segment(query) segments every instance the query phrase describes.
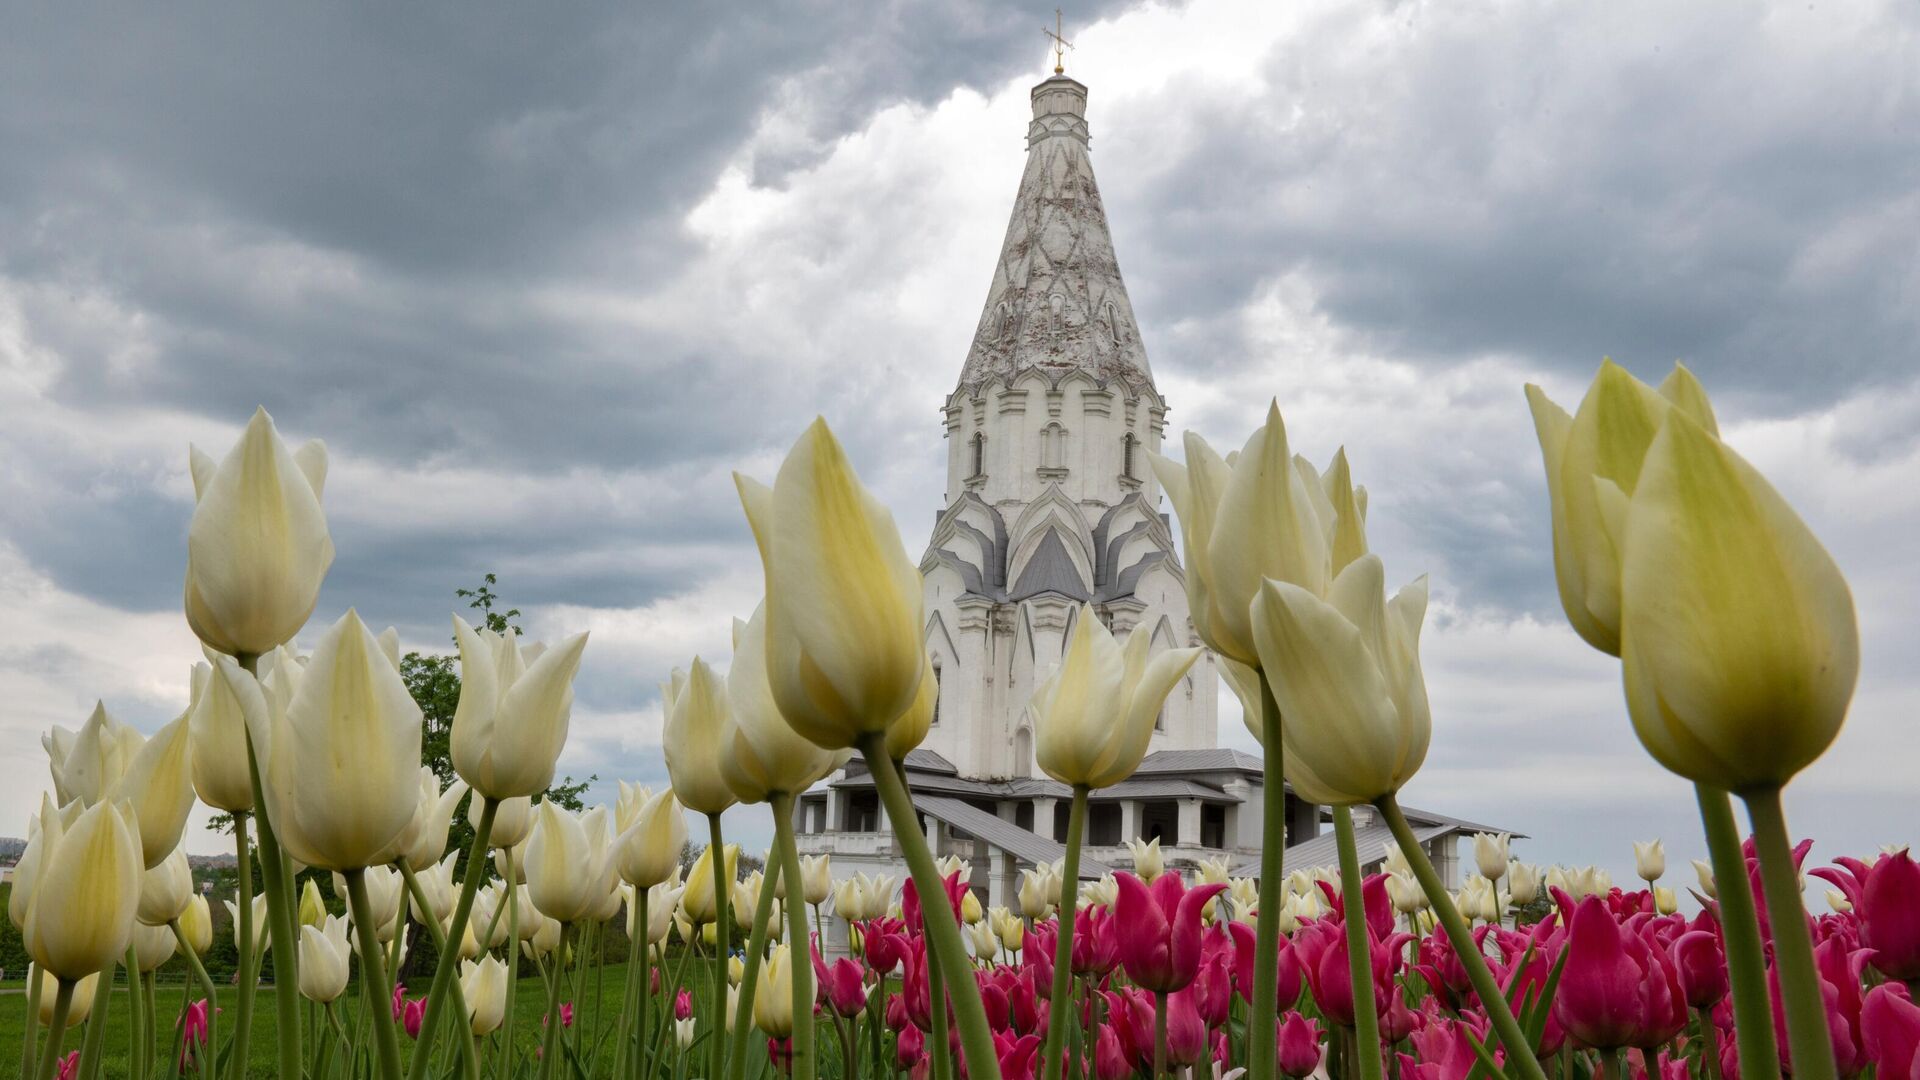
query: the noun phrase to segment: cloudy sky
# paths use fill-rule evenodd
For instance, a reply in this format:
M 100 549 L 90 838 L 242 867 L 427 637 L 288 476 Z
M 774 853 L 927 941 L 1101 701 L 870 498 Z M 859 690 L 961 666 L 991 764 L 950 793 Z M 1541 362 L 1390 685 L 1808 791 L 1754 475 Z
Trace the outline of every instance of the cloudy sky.
M 1022 164 L 1028 88 L 1046 69 L 1039 7 L 969 0 L 959 3 L 469 7 L 383 11 L 60 5 L 16 11 L 0 41 L 0 769 L 0 834 L 20 835 L 46 775 L 38 733 L 82 721 L 95 698 L 146 730 L 178 713 L 196 648 L 178 609 L 191 495 L 186 444 L 224 451 L 257 403 L 293 438 L 324 437 L 334 457 L 326 498 L 339 554 L 307 639 L 351 604 L 421 649 L 445 649 L 454 590 L 493 570 L 535 637 L 592 629 L 566 770 L 661 782 L 659 680 L 697 652 L 724 661 L 729 616 L 751 610 L 760 576 L 727 473 L 767 475 L 813 414 L 831 420 L 918 550 L 942 500 L 941 402 L 959 373 Z M 1615 665 L 1580 644 L 1555 606 L 1540 465 L 1520 385 L 1535 380 L 1570 406 L 1604 354 L 1653 380 L 1682 358 L 1713 391 L 1727 437 L 1785 490 L 1853 581 L 1866 649 L 1860 686 L 1841 742 L 1790 790 L 1791 820 L 1827 856 L 1915 838 L 1920 799 L 1920 278 L 1920 8 L 1908 0 L 1848 3 L 1196 2 L 1098 4 L 1069 11 L 1070 72 L 1090 86 L 1095 158 L 1119 254 L 1173 424 L 1236 445 L 1277 396 L 1297 446 L 1318 460 L 1343 444 L 1372 495 L 1372 536 L 1395 578 L 1434 575 L 1425 660 L 1436 719 L 1433 753 L 1406 800 L 1530 833 L 1528 859 L 1602 863 L 1630 877 L 1629 840 L 1664 835 L 1677 860 L 1701 849 L 1688 789 L 1651 766 L 1627 730 Z M 732 827 L 763 843 L 765 821 L 743 815 Z

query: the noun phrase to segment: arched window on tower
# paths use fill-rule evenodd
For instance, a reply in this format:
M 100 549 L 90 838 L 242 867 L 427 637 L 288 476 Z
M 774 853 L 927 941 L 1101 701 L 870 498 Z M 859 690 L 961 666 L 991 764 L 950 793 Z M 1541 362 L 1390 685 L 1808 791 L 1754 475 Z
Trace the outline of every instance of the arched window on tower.
M 1048 470 L 1064 470 L 1066 459 L 1066 448 L 1067 432 L 1063 425 L 1056 421 L 1048 424 L 1041 432 L 1041 468 Z
M 940 723 L 941 711 L 941 665 L 936 662 L 931 665 L 931 674 L 934 681 L 934 697 L 931 717 L 929 723 L 930 727 L 936 726 Z
M 1122 342 L 1119 316 L 1115 304 L 1110 300 L 1105 303 L 1103 310 L 1103 318 L 1104 328 L 1111 342 L 1117 346 Z
M 1123 437 L 1123 476 L 1127 479 L 1135 479 L 1135 453 L 1139 440 L 1132 432 L 1127 432 Z
M 971 443 L 972 468 L 970 476 L 976 478 L 984 475 L 984 449 L 987 436 L 982 432 L 976 432 L 972 438 Z

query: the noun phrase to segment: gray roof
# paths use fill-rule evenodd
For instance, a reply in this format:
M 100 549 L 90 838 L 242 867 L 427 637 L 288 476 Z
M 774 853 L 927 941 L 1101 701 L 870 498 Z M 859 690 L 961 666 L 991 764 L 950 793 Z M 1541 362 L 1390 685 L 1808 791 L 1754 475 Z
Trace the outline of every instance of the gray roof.
M 1227 794 L 1218 787 L 1183 778 L 1144 778 L 1137 775 L 1110 787 L 1096 790 L 1089 794 L 1092 801 L 1106 801 L 1147 798 L 1157 799 L 1174 798 L 1197 798 L 1205 801 L 1237 803 L 1242 800 Z
M 915 808 L 928 815 L 1036 866 L 1060 860 L 1066 852 L 1063 845 L 959 800 L 942 796 L 915 794 L 914 799 Z M 1083 855 L 1078 872 L 1083 880 L 1096 880 L 1113 870 L 1105 864 Z
M 1284 865 L 1287 871 L 1320 867 L 1337 868 L 1339 862 L 1336 833 L 1329 831 L 1297 844 L 1287 847 L 1284 854 Z M 1383 824 L 1373 824 L 1355 829 L 1355 846 L 1363 868 L 1384 861 L 1384 845 L 1393 840 L 1392 832 Z M 1417 826 L 1413 829 L 1417 841 L 1422 845 L 1456 830 L 1449 826 L 1439 825 Z M 1232 872 L 1239 876 L 1253 876 L 1259 874 L 1260 862 L 1258 856 L 1235 864 Z
M 1049 530 L 1023 569 L 1018 580 L 1010 592 L 1010 599 L 1018 601 L 1046 592 L 1053 592 L 1075 600 L 1087 601 L 1093 597 L 1077 566 L 1067 552 L 1057 530 Z
M 1151 753 L 1144 758 L 1134 775 L 1173 772 L 1214 773 L 1228 770 L 1262 775 L 1263 760 L 1255 755 L 1224 747 L 1209 748 L 1162 750 Z

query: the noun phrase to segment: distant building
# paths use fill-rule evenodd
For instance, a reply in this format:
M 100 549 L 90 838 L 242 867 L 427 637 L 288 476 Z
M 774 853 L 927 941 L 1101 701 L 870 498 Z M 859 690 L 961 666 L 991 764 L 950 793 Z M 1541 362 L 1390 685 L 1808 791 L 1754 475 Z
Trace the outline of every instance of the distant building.
M 1150 634 L 1154 651 L 1196 644 L 1178 551 L 1146 453 L 1161 446 L 1169 407 L 1157 390 L 1117 262 L 1090 160 L 1085 85 L 1059 73 L 1033 87 L 1027 162 L 984 308 L 957 385 L 943 409 L 948 461 L 946 501 L 920 565 L 925 578 L 926 640 L 939 690 L 934 722 L 924 743 L 905 760 L 914 804 L 936 853 L 966 856 L 990 905 L 1011 904 L 1019 870 L 1061 857 L 1071 792 L 1036 769 L 1025 708 L 1036 684 L 1058 661 L 1082 604 L 1088 604 L 1116 635 Z M 1092 793 L 1080 873 L 1089 880 L 1132 864 L 1125 840 L 1158 838 L 1170 866 L 1226 855 L 1239 875 L 1256 873 L 1262 838 L 1263 781 L 1260 757 L 1217 745 L 1218 671 L 1209 652 L 1169 695 L 1142 767 L 1126 782 Z M 798 846 L 803 853 L 832 853 L 834 873 L 905 872 L 870 775 L 858 759 L 796 803 Z M 1337 864 L 1324 809 L 1299 799 L 1284 792 L 1288 868 Z M 1418 834 L 1449 883 L 1457 885 L 1456 838 L 1487 827 L 1408 809 Z M 1364 808 L 1355 811 L 1362 861 L 1378 864 L 1388 831 Z

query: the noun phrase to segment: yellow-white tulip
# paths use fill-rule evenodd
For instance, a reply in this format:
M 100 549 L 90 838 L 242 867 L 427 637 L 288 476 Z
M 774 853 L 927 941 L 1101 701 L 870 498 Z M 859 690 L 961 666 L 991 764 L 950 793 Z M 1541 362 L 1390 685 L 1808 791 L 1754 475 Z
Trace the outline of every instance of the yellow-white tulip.
M 675 915 L 685 888 L 670 881 L 654 885 L 647 890 L 648 908 L 647 944 L 656 945 L 666 942 L 673 927 Z M 628 908 L 627 931 L 631 939 L 638 932 L 636 907 L 630 902 Z
M 733 620 L 734 657 L 726 679 L 726 700 L 734 728 L 731 752 L 720 755 L 720 771 L 734 797 L 747 804 L 765 801 L 776 793 L 794 794 L 805 790 L 845 763 L 847 752 L 822 749 L 796 732 L 781 712 L 768 680 L 766 606 L 763 602 L 748 621 Z
M 196 955 L 204 955 L 211 946 L 213 938 L 213 927 L 209 905 L 204 895 L 195 893 L 178 918 L 179 927 L 186 938 L 188 945 Z
M 30 962 L 28 980 L 39 979 L 38 1022 L 42 1027 L 52 1027 L 58 987 L 56 977 Z M 95 973 L 78 980 L 74 987 L 65 1026 L 69 1028 L 77 1026 L 87 1019 L 93 1003 L 99 975 Z
M 683 1019 L 675 1019 L 674 1024 L 674 1035 L 677 1048 L 683 1052 L 691 1047 L 696 1036 L 697 1028 L 695 1019 L 690 1016 Z M 731 1013 L 729 1013 L 728 1026 L 730 1031 L 732 1026 Z
M 488 954 L 477 961 L 469 960 L 462 962 L 460 970 L 460 985 L 469 1015 L 472 1033 L 476 1036 L 485 1036 L 499 1028 L 504 1021 L 508 981 L 507 964 Z
M 667 881 L 678 867 L 680 854 L 687 842 L 687 832 L 681 807 L 673 791 L 668 789 L 653 795 L 635 810 L 629 824 L 617 839 L 614 860 L 620 879 L 645 889 Z
M 1852 903 L 1840 890 L 1828 889 L 1825 894 L 1830 910 L 1836 913 L 1845 914 L 1853 910 Z
M 942 878 L 952 877 L 955 873 L 959 874 L 963 881 L 972 881 L 972 869 L 970 861 L 962 858 L 957 855 L 947 855 L 936 860 L 936 869 Z
M 429 767 L 420 768 L 418 800 L 414 814 L 388 851 L 381 853 L 392 857 L 380 861 L 389 862 L 404 859 L 415 873 L 425 872 L 439 862 L 446 853 L 448 834 L 455 811 L 469 789 L 466 782 L 457 778 L 442 791 L 437 774 Z
M 753 1014 L 756 1027 L 775 1039 L 787 1039 L 792 1033 L 795 1021 L 793 1006 L 793 975 L 791 953 L 788 945 L 783 944 L 774 948 L 760 968 L 753 1003 Z
M 1674 889 L 1664 886 L 1655 886 L 1652 890 L 1657 913 L 1664 915 L 1674 914 L 1678 908 L 1677 895 Z
M 1259 905 L 1259 883 L 1257 878 L 1232 878 L 1228 883 L 1229 888 L 1227 894 L 1232 904 L 1235 920 L 1251 925 L 1258 911 Z
M 737 801 L 723 768 L 723 759 L 737 751 L 727 683 L 697 656 L 688 671 L 674 670 L 669 681 L 661 685 L 665 717 L 663 752 L 674 794 L 686 808 L 702 814 L 718 814 Z
M 40 810 L 28 822 L 28 842 L 14 868 L 8 906 L 9 919 L 17 929 L 24 930 L 28 908 L 40 870 L 44 866 L 48 852 L 86 809 L 86 805 L 77 799 L 57 806 L 53 798 L 43 793 Z
M 1390 603 L 1385 599 L 1383 567 L 1378 557 L 1369 553 L 1355 560 L 1335 578 L 1325 600 L 1285 581 L 1268 581 L 1253 608 L 1264 672 L 1287 722 L 1283 729 L 1286 778 L 1304 798 L 1334 806 L 1362 803 L 1396 792 L 1423 764 L 1430 736 L 1430 713 L 1417 649 L 1428 594 L 1424 577 L 1400 591 Z
M 960 908 L 960 914 L 963 922 L 970 925 L 980 922 L 984 917 L 984 909 L 975 890 L 969 887 L 963 890 Z
M 1777 788 L 1822 754 L 1840 731 L 1860 666 L 1858 632 L 1850 590 L 1831 556 L 1763 476 L 1704 427 L 1676 408 L 1653 439 L 1616 537 L 1623 535 L 1621 652 L 1629 712 L 1642 743 L 1663 766 L 1688 779 L 1737 793 Z
M 271 946 L 271 924 L 268 918 L 268 897 L 263 893 L 253 897 L 251 901 L 252 911 L 253 960 L 257 968 L 261 958 Z M 236 947 L 239 943 L 239 910 L 235 900 L 229 899 L 223 902 L 229 914 L 229 924 L 233 929 Z
M 744 980 L 745 966 L 743 958 L 737 954 L 729 956 L 727 961 L 728 977 L 730 984 L 736 986 Z
M 489 839 L 489 846 L 496 851 L 517 847 L 530 835 L 533 823 L 532 798 L 524 796 L 499 800 L 492 830 Z M 483 798 L 477 796 L 469 801 L 467 814 L 469 823 L 477 828 L 483 809 Z
M 1393 872 L 1386 877 L 1386 886 L 1390 901 L 1395 909 L 1402 914 L 1410 915 L 1426 907 L 1429 901 L 1416 879 L 1409 873 Z
M 397 928 L 402 894 L 405 890 L 404 878 L 396 869 L 384 866 L 372 866 L 365 869 L 363 880 L 368 897 L 368 916 L 375 924 L 375 938 L 383 943 L 391 941 Z M 335 896 L 343 901 L 347 901 L 348 891 L 344 876 L 336 872 L 332 877 L 332 890 Z M 422 876 L 423 891 L 427 891 L 426 877 Z
M 477 890 L 470 914 L 469 923 L 484 932 L 491 928 L 491 932 L 485 943 L 487 949 L 496 948 L 506 943 L 510 929 L 509 920 L 510 912 L 505 909 L 508 895 L 503 882 L 492 880 Z
M 189 626 L 205 645 L 229 655 L 266 653 L 292 639 L 311 615 L 334 552 L 321 502 L 327 468 L 326 446 L 316 439 L 291 452 L 279 436 L 269 415 L 259 408 L 235 447 L 218 463 L 197 448 L 189 449 L 196 504 L 189 527 L 184 606 Z
M 1148 840 L 1128 839 L 1126 843 L 1133 858 L 1133 874 L 1145 881 L 1151 881 L 1165 872 L 1165 868 L 1158 837 Z
M 801 857 L 802 900 L 808 905 L 817 906 L 825 903 L 830 896 L 833 882 L 831 871 L 830 855 L 821 855 Z
M 775 701 L 793 729 L 822 748 L 851 748 L 863 733 L 883 733 L 914 704 L 927 666 L 921 576 L 907 553 L 891 514 L 860 482 L 842 448 L 823 420 L 816 419 L 790 450 L 771 489 L 736 474 L 741 499 L 759 547 L 765 573 L 767 674 Z
M 1000 944 L 1000 940 L 993 925 L 989 922 L 983 920 L 964 927 L 975 958 L 983 963 L 990 962 L 997 956 Z
M 1342 565 L 1364 552 L 1364 493 L 1351 487 L 1342 453 L 1324 478 L 1291 452 L 1277 403 L 1272 403 L 1266 419 L 1231 461 L 1222 458 L 1197 434 L 1185 435 L 1185 466 L 1153 454 L 1150 460 L 1181 521 L 1189 606 L 1201 638 L 1219 654 L 1247 667 L 1261 667 L 1250 615 L 1252 603 L 1266 579 L 1285 581 L 1316 595 L 1326 592 L 1338 550 Z
M 1038 920 L 1048 917 L 1052 910 L 1047 870 L 1043 869 L 1023 869 L 1020 876 L 1017 897 L 1022 913 L 1026 918 Z
M 1108 874 L 1095 881 L 1082 883 L 1079 895 L 1080 906 L 1089 906 L 1111 908 L 1115 902 L 1117 895 L 1117 883 L 1112 874 Z
M 130 803 L 99 803 L 80 814 L 68 828 L 57 817 L 42 817 L 38 838 L 45 844 L 24 919 L 23 938 L 28 953 L 47 971 L 68 981 L 107 969 L 125 953 L 132 938 L 144 871 L 138 829 Z
M 760 892 L 765 883 L 764 874 L 756 870 L 732 884 L 730 892 L 732 917 L 735 924 L 750 932 L 754 926 L 754 916 Z M 781 920 L 777 914 L 770 914 L 769 918 L 774 926 L 778 926 Z M 780 907 L 776 902 L 774 908 Z
M 319 926 L 323 924 L 328 915 L 324 902 L 320 895 L 318 885 L 314 879 L 308 878 L 301 890 L 296 910 L 296 924 L 306 926 Z
M 931 654 L 926 654 L 920 683 L 912 704 L 886 728 L 886 754 L 893 761 L 903 761 L 906 755 L 922 743 L 929 731 L 938 708 L 939 683 L 934 671 Z
M 654 796 L 653 790 L 647 785 L 631 783 L 625 780 L 617 780 L 618 792 L 614 809 L 615 834 L 625 833 L 636 821 L 642 809 Z
M 1219 856 L 1199 860 L 1197 868 L 1198 881 L 1204 884 L 1229 883 L 1231 875 L 1231 862 L 1226 856 Z
M 180 916 L 187 906 L 193 894 L 191 870 L 184 849 L 176 848 L 174 852 L 156 867 L 146 871 L 143 877 L 137 917 L 142 924 L 154 926 L 164 926 Z
M 1475 833 L 1473 837 L 1473 847 L 1477 869 L 1482 876 L 1491 882 L 1498 882 L 1507 871 L 1510 861 L 1510 834 Z
M 1634 842 L 1633 847 L 1635 859 L 1636 875 L 1643 880 L 1654 883 L 1665 874 L 1666 860 L 1662 840 L 1656 839 L 1648 842 Z
M 135 922 L 132 938 L 132 948 L 136 955 L 136 966 L 142 974 L 156 970 L 176 953 L 177 941 L 170 927 L 162 926 L 150 926 Z
M 698 924 L 710 924 L 716 921 L 718 908 L 715 902 L 711 844 L 696 860 L 688 872 L 681 904 L 689 920 Z M 739 850 L 736 844 L 725 844 L 723 850 L 722 879 L 731 883 L 737 879 L 737 863 Z
M 565 745 L 573 700 L 572 684 L 588 639 L 585 632 L 571 636 L 550 649 L 541 645 L 521 646 L 515 634 L 473 628 L 456 615 L 452 617 L 461 657 L 462 688 L 451 735 L 451 755 L 456 771 L 483 797 L 501 799 L 541 794 L 551 785 L 560 751 Z
M 1036 761 L 1044 772 L 1065 784 L 1107 787 L 1131 775 L 1145 756 L 1165 699 L 1198 658 L 1200 649 L 1168 649 L 1150 658 L 1151 636 L 1144 631 L 1131 633 L 1123 649 L 1089 605 L 1082 605 L 1061 663 L 1036 689 L 1026 712 L 1036 735 Z
M 1019 916 L 1015 916 L 1005 908 L 994 908 L 990 913 L 989 920 L 1003 947 L 1011 953 L 1023 949 L 1025 936 L 1025 924 Z
M 541 801 L 536 811 L 536 824 L 527 845 L 527 891 L 533 906 L 548 918 L 565 924 L 588 919 L 611 891 L 612 873 L 606 808 L 598 806 L 578 816 L 549 799 Z
M 1715 876 L 1710 864 L 1702 860 L 1692 860 L 1692 864 L 1696 872 L 1701 891 L 1709 898 L 1717 898 L 1717 890 Z
M 247 752 L 248 733 L 270 737 L 270 726 L 262 725 L 250 729 L 243 701 L 260 693 L 255 677 L 230 658 L 209 651 L 209 662 L 194 667 L 195 692 L 188 716 L 189 756 L 193 786 L 201 801 L 226 813 L 251 812 L 255 806 Z M 254 746 L 257 761 L 266 762 L 268 746 Z
M 1669 413 L 1677 408 L 1712 430 L 1716 423 L 1705 392 L 1685 366 L 1677 365 L 1657 391 L 1606 359 L 1572 417 L 1531 383 L 1526 388 L 1546 469 L 1550 500 L 1556 577 L 1563 607 L 1575 631 L 1597 650 L 1616 656 L 1621 653 L 1622 569 L 1618 521 L 1641 478 L 1644 459 L 1655 435 Z
M 1510 865 L 1507 879 L 1511 898 L 1513 903 L 1520 906 L 1530 905 L 1538 898 L 1540 890 L 1540 872 L 1537 866 L 1516 861 Z
M 78 732 L 56 725 L 41 739 L 47 752 L 57 801 L 61 806 L 77 800 L 87 806 L 92 806 L 105 798 L 127 772 L 146 740 L 138 731 L 114 718 L 100 701 Z
M 348 982 L 350 951 L 347 920 L 339 916 L 327 916 L 320 926 L 305 925 L 300 928 L 300 942 L 297 972 L 299 992 L 309 1000 L 325 1004 L 335 1000 L 344 992 Z
M 552 955 L 559 945 L 561 934 L 561 925 L 558 921 L 542 915 L 529 904 L 521 907 L 522 950 L 531 958 L 540 958 Z
M 375 865 L 413 818 L 418 803 L 421 714 L 397 669 L 355 611 L 350 609 L 321 639 L 283 712 L 275 711 L 265 780 L 269 808 L 280 843 L 294 859 L 317 868 L 340 871 Z
M 447 921 L 457 900 L 457 887 L 453 879 L 457 853 L 450 853 L 439 863 L 431 864 L 423 871 L 415 873 L 426 911 L 411 910 L 411 919 L 423 926 L 431 922 L 441 924 Z

